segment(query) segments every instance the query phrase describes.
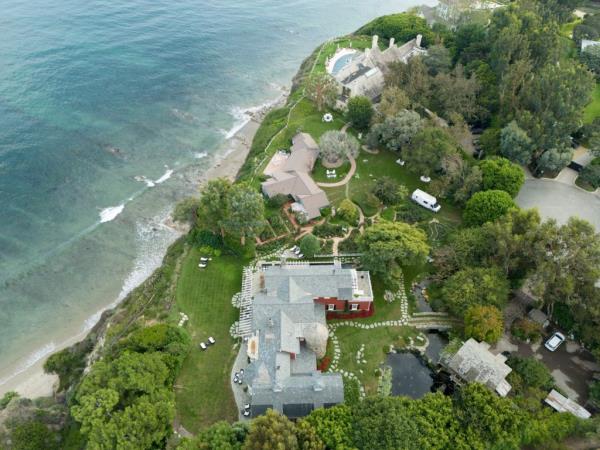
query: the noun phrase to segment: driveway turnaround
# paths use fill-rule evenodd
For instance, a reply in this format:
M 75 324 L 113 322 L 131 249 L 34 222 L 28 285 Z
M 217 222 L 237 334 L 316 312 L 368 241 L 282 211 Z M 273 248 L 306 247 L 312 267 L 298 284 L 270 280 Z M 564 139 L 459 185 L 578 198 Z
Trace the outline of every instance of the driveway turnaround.
M 537 179 L 527 179 L 516 199 L 517 204 L 523 209 L 538 208 L 543 219 L 554 218 L 558 223 L 563 224 L 572 216 L 577 216 L 588 221 L 594 225 L 596 230 L 600 231 L 600 197 L 593 193 L 586 192 L 576 187 L 551 180 Z

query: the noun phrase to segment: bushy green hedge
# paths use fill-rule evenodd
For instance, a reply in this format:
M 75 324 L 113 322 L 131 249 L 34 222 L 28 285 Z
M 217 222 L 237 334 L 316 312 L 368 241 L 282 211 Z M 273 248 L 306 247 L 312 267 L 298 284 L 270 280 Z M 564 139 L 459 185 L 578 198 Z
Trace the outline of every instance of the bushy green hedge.
M 425 19 L 410 13 L 400 13 L 383 16 L 376 19 L 359 29 L 355 34 L 360 35 L 377 35 L 381 38 L 386 39 L 395 38 L 397 43 L 400 45 L 414 38 L 419 34 L 423 35 L 422 45 L 427 46 L 433 42 L 433 33 L 427 24 Z

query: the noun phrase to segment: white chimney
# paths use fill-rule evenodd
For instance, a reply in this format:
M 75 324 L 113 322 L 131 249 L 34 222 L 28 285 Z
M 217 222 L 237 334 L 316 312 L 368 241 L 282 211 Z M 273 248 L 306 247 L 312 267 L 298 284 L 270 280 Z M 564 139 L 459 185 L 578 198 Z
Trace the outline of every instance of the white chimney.
M 378 46 L 378 36 L 376 35 L 374 35 L 372 39 L 372 49 L 376 49 Z
M 395 43 L 395 38 L 391 37 L 393 38 L 390 38 L 389 45 L 390 48 L 394 47 Z
M 422 39 L 422 35 L 420 34 L 418 34 L 416 38 L 416 46 L 420 48 L 421 46 Z

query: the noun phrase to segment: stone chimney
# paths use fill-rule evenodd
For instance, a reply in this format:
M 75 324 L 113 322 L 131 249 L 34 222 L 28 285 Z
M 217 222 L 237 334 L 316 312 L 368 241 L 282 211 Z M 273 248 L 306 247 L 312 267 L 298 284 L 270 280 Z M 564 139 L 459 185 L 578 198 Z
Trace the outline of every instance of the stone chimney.
M 422 35 L 420 34 L 418 34 L 416 38 L 416 46 L 420 48 L 421 46 L 422 39 Z
M 390 38 L 389 45 L 390 48 L 394 47 L 395 43 L 395 38 L 391 37 L 393 38 Z
M 374 49 L 378 48 L 378 36 L 376 35 L 375 34 L 372 38 L 372 49 Z

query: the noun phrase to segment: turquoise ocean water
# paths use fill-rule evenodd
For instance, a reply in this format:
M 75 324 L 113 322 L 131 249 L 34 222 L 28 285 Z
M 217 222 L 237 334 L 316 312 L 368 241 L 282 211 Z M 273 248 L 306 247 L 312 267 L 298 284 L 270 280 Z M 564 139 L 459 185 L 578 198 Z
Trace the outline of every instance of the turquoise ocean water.
M 113 303 L 150 274 L 177 233 L 163 223 L 174 203 L 192 192 L 198 175 L 212 165 L 227 136 L 246 118 L 244 111 L 275 99 L 289 82 L 302 60 L 324 39 L 349 32 L 374 17 L 432 1 L 403 0 L 296 0 L 285 2 L 273 0 L 88 1 L 69 0 L 39 1 L 3 0 L 0 18 L 0 300 L 0 385 L 58 347 L 69 337 L 90 328 L 101 309 Z

